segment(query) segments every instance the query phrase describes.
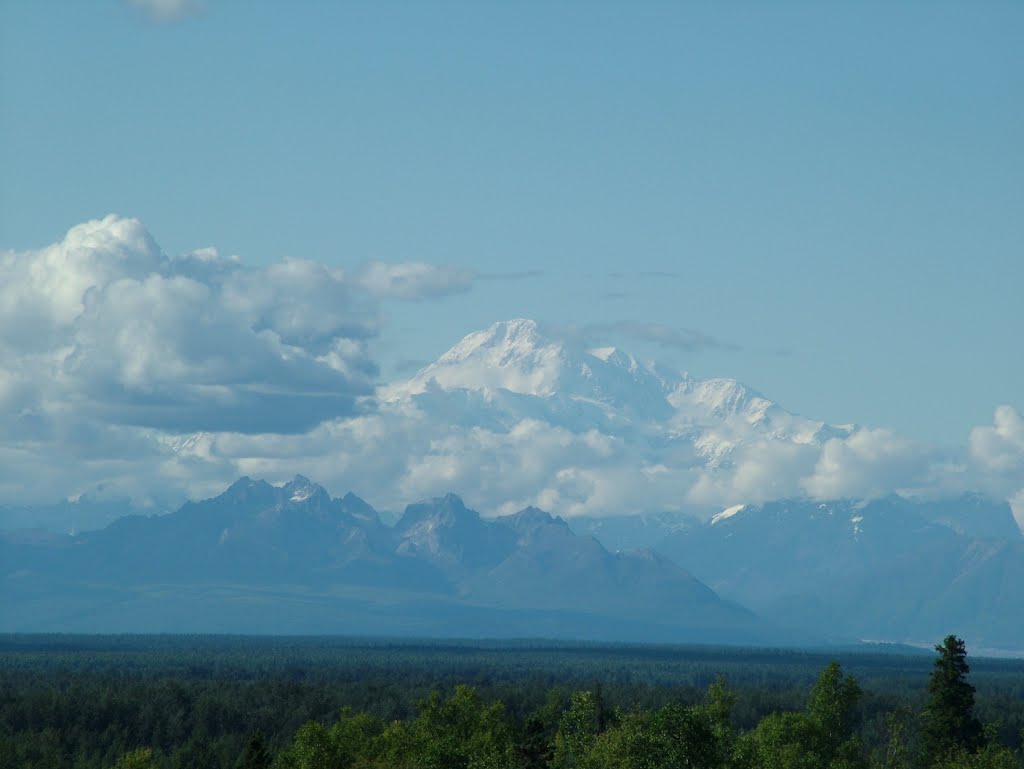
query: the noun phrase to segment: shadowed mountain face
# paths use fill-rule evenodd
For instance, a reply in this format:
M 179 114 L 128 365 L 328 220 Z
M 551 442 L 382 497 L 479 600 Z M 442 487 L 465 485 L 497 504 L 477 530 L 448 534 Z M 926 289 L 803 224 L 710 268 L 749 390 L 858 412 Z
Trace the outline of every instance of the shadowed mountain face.
M 719 614 L 719 621 L 725 620 L 728 611 L 720 611 L 721 603 L 713 591 L 675 564 L 649 550 L 610 554 L 596 539 L 576 536 L 565 522 L 535 508 L 528 508 L 516 514 L 495 519 L 495 524 L 514 536 L 514 546 L 506 558 L 468 584 L 467 589 L 471 594 L 508 605 L 522 605 L 525 600 L 550 608 L 572 607 L 596 610 L 618 602 L 617 611 L 626 616 L 641 616 L 659 611 L 672 611 L 681 606 Z
M 793 500 L 729 509 L 703 525 L 673 532 L 657 548 L 689 569 L 719 593 L 787 624 L 842 636 L 900 641 L 921 641 L 955 631 L 982 645 L 1021 650 L 1024 630 L 1024 543 L 1007 504 L 971 495 L 934 502 L 915 502 L 894 496 L 866 503 L 847 501 L 824 503 Z
M 63 567 L 128 585 L 142 581 L 171 581 L 196 582 L 214 578 L 262 584 L 297 581 L 319 583 L 345 572 L 372 574 L 389 534 L 372 509 L 356 497 L 334 500 L 321 487 L 300 476 L 281 488 L 243 477 L 217 498 L 186 504 L 173 514 L 155 517 L 132 516 L 121 519 L 101 530 L 76 536 L 71 547 L 54 562 L 57 572 Z
M 243 477 L 218 497 L 188 504 L 168 516 L 127 516 L 103 529 L 72 536 L 29 531 L 0 533 L 0 630 L 242 632 L 572 637 L 597 639 L 769 643 L 820 639 L 924 641 L 955 631 L 986 647 L 1021 650 L 1024 622 L 1024 543 L 1007 505 L 973 496 L 921 503 L 894 496 L 869 502 L 791 500 L 726 509 L 705 523 L 677 515 L 566 521 L 533 507 L 487 521 L 452 494 L 409 505 L 393 527 L 385 525 L 371 505 L 351 494 L 334 499 L 320 486 L 300 476 L 281 487 Z M 654 548 L 630 549 L 628 545 L 653 543 Z
M 410 505 L 394 528 L 385 526 L 371 506 L 352 494 L 334 500 L 323 488 L 300 476 L 280 488 L 244 477 L 218 497 L 186 505 L 168 516 L 122 518 L 104 529 L 71 537 L 8 537 L 0 542 L 4 588 L 0 604 L 4 630 L 315 632 L 546 636 L 640 640 L 772 641 L 779 635 L 744 609 L 726 602 L 674 563 L 651 552 L 610 554 L 595 538 L 576 536 L 563 521 L 534 508 L 487 522 L 452 494 Z
M 482 520 L 477 512 L 467 509 L 459 497 L 453 494 L 408 506 L 395 528 L 397 538 L 396 553 L 406 558 L 419 559 L 432 564 L 446 573 L 455 581 L 477 571 L 492 568 L 510 555 L 515 545 L 515 539 L 504 529 Z

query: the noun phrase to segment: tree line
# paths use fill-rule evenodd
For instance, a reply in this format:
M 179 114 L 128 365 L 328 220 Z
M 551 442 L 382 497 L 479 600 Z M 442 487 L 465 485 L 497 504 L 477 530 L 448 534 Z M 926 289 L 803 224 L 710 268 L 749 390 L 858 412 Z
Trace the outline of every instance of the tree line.
M 958 767 L 1022 769 L 1018 731 L 1024 723 L 1024 692 L 1018 667 L 983 661 L 983 680 L 1008 684 L 978 698 L 970 680 L 964 643 L 951 635 L 938 647 L 934 664 L 896 657 L 850 658 L 862 681 L 833 661 L 797 687 L 795 670 L 819 657 L 781 652 L 730 653 L 743 663 L 730 667 L 728 654 L 712 650 L 579 648 L 560 655 L 497 648 L 490 657 L 471 647 L 416 648 L 381 646 L 364 653 L 357 647 L 332 647 L 319 669 L 305 667 L 273 645 L 249 652 L 247 667 L 231 667 L 218 654 L 190 647 L 176 657 L 156 643 L 144 642 L 132 657 L 91 647 L 80 659 L 105 670 L 99 678 L 72 666 L 57 648 L 32 659 L 0 654 L 0 767 L 117 769 L 342 769 L 399 767 L 557 769 L 688 767 L 694 769 L 954 769 Z M 731 675 L 702 687 L 664 684 L 666 660 L 689 655 L 693 682 L 704 679 L 708 666 L 724 667 Z M 565 664 L 579 673 L 573 687 L 544 673 L 538 678 L 525 675 L 526 662 L 547 672 Z M 156 661 L 174 672 L 169 678 L 139 675 Z M 627 669 L 659 683 L 642 686 L 623 672 Z M 914 668 L 914 676 L 896 677 L 900 664 Z M 603 674 L 580 687 L 579 675 Z M 228 660 L 242 647 L 231 641 Z M 879 690 L 880 674 L 893 685 Z

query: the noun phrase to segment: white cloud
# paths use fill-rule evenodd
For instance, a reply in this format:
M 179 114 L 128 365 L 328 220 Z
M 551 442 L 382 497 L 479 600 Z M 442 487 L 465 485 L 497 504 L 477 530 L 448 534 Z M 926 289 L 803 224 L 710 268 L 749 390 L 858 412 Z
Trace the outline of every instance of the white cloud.
M 0 440 L 6 460 L 0 476 L 0 498 L 21 497 L 17 485 L 31 475 L 59 476 L 59 482 L 41 484 L 35 491 L 69 496 L 102 479 L 133 477 L 132 490 L 173 472 L 182 457 L 158 436 L 191 433 L 304 434 L 327 420 L 352 416 L 371 402 L 378 371 L 367 346 L 380 330 L 379 298 L 439 297 L 448 290 L 465 290 L 472 278 L 461 271 L 415 262 L 392 264 L 373 262 L 350 273 L 308 260 L 287 259 L 256 270 L 209 247 L 173 258 L 164 254 L 140 221 L 112 216 L 74 226 L 60 242 L 32 252 L 0 252 Z M 232 462 L 211 455 L 208 462 L 234 473 Z
M 205 437 L 201 445 L 182 453 L 182 461 L 212 457 L 232 468 L 225 477 L 247 474 L 282 480 L 300 471 L 341 492 L 350 488 L 384 509 L 399 509 L 410 501 L 455 491 L 479 509 L 492 513 L 510 513 L 532 504 L 566 515 L 619 511 L 625 513 L 640 512 L 660 503 L 665 509 L 677 509 L 692 480 L 686 472 L 652 472 L 640 446 L 593 430 L 575 431 L 535 419 L 513 419 L 507 424 L 474 425 L 446 424 L 442 416 L 394 402 L 369 415 L 328 422 L 303 435 L 248 436 L 223 434 Z
M 954 493 L 971 488 L 992 489 L 966 459 L 911 441 L 883 428 L 832 428 L 785 412 L 757 395 L 724 381 L 670 388 L 672 405 L 655 403 L 659 373 L 630 368 L 632 384 L 609 401 L 609 373 L 598 359 L 588 359 L 589 378 L 571 376 L 572 352 L 556 352 L 550 339 L 529 337 L 537 355 L 501 356 L 487 365 L 509 369 L 498 373 L 480 370 L 480 359 L 504 350 L 501 333 L 473 333 L 444 358 L 458 373 L 427 388 L 393 387 L 385 391 L 391 399 L 372 415 L 332 420 L 303 435 L 218 436 L 203 453 L 234 468 L 226 477 L 247 473 L 282 480 L 300 470 L 340 492 L 351 488 L 387 510 L 417 499 L 454 490 L 485 513 L 506 513 L 533 504 L 562 515 L 634 513 L 684 509 L 707 513 L 735 504 L 798 496 L 819 498 L 876 497 L 899 491 L 911 493 Z M 513 393 L 501 388 L 537 367 L 549 365 L 555 387 Z M 1002 414 L 1000 439 L 987 441 L 996 466 L 1014 468 L 1006 458 L 1015 422 Z M 595 386 L 607 400 L 597 403 L 584 390 Z M 618 396 L 630 401 L 620 412 Z M 663 411 L 677 409 L 667 421 Z
M 282 481 L 300 471 L 340 493 L 350 489 L 385 509 L 398 509 L 413 500 L 455 491 L 483 512 L 503 515 L 532 504 L 564 516 L 622 514 L 683 509 L 707 514 L 739 502 L 754 503 L 779 498 L 808 495 L 824 498 L 878 496 L 906 486 L 928 463 L 928 453 L 917 454 L 883 431 L 859 431 L 847 441 L 828 441 L 825 446 L 795 443 L 752 434 L 732 450 L 727 461 L 708 465 L 688 441 L 654 441 L 652 435 L 612 435 L 593 429 L 491 411 L 476 424 L 459 413 L 460 401 L 453 397 L 442 405 L 434 393 L 429 403 L 416 406 L 416 400 L 388 403 L 372 415 L 330 421 L 303 435 L 222 435 L 208 437 L 198 455 L 231 468 L 225 478 L 248 474 Z M 886 464 L 894 459 L 911 473 L 908 477 Z
M 987 474 L 1014 479 L 1019 482 L 1024 482 L 1024 419 L 1016 409 L 1008 405 L 1002 405 L 995 409 L 992 426 L 976 426 L 969 435 L 969 449 L 971 457 Z
M 298 258 L 253 269 L 210 248 L 168 258 L 138 221 L 113 216 L 74 227 L 61 242 L 36 251 L 0 253 L 0 502 L 48 501 L 78 494 L 151 497 L 212 495 L 243 474 L 279 481 L 301 472 L 340 493 L 350 489 L 388 510 L 423 497 L 455 490 L 482 511 L 503 514 L 533 504 L 562 515 L 630 513 L 685 509 L 708 512 L 735 504 L 802 495 L 820 498 L 879 496 L 897 491 L 981 489 L 1011 500 L 1024 517 L 1024 418 L 1010 406 L 997 408 L 992 424 L 973 429 L 966 454 L 943 454 L 881 428 L 833 428 L 790 414 L 730 380 L 699 382 L 617 355 L 594 357 L 574 345 L 562 346 L 526 321 L 467 337 L 428 386 L 375 389 L 377 375 L 370 346 L 380 330 L 380 301 L 436 298 L 469 288 L 473 273 L 421 263 L 369 263 L 350 271 Z
M 68 410 L 106 423 L 176 430 L 226 429 L 256 431 L 304 430 L 324 419 L 353 412 L 357 398 L 371 394 L 376 370 L 365 348 L 365 339 L 374 332 L 339 274 L 331 281 L 323 268 L 285 262 L 259 270 L 246 269 L 236 260 L 223 260 L 209 251 L 169 260 L 138 221 L 111 216 L 73 228 L 64 240 L 40 251 L 5 255 L 0 265 L 0 344 L 4 353 L 1 397 L 18 402 L 20 415 L 31 414 L 43 420 L 61 418 Z
M 739 503 L 756 503 L 772 499 L 800 496 L 806 493 L 801 484 L 801 479 L 812 470 L 820 452 L 820 446 L 775 440 L 766 436 L 743 442 L 732 451 L 731 460 L 723 465 L 704 467 L 688 492 L 688 498 L 695 503 L 720 508 Z
M 888 430 L 862 428 L 845 438 L 833 438 L 825 442 L 812 474 L 801 480 L 801 487 L 812 497 L 819 499 L 831 499 L 847 497 L 861 497 L 870 498 L 921 485 L 935 459 L 931 451 Z
M 1003 493 L 962 461 L 884 429 L 862 428 L 822 440 L 789 439 L 773 423 L 760 430 L 744 421 L 726 421 L 708 431 L 708 440 L 693 443 L 693 436 L 666 437 L 656 423 L 628 425 L 617 418 L 601 422 L 586 404 L 559 401 L 559 396 L 475 394 L 454 388 L 398 397 L 371 414 L 332 420 L 299 435 L 205 435 L 200 448 L 180 454 L 174 461 L 184 467 L 220 468 L 224 481 L 246 474 L 282 481 L 299 471 L 324 483 L 338 494 L 352 489 L 383 509 L 395 510 L 416 499 L 455 491 L 486 514 L 510 513 L 532 504 L 564 516 L 622 514 L 683 509 L 704 515 L 738 503 L 754 503 L 793 496 L 871 498 L 901 491 L 917 494 L 957 493 L 966 489 L 988 490 L 1010 500 L 1020 485 L 1005 485 Z M 1024 506 L 1023 492 L 1014 500 L 1019 512 Z M 221 490 L 214 484 L 203 489 L 211 493 Z
M 974 427 L 970 432 L 968 441 L 969 461 L 969 472 L 976 485 L 991 494 L 1009 499 L 1019 524 L 1024 530 L 1024 418 L 1018 410 L 1009 405 L 1001 405 L 995 409 L 992 425 Z

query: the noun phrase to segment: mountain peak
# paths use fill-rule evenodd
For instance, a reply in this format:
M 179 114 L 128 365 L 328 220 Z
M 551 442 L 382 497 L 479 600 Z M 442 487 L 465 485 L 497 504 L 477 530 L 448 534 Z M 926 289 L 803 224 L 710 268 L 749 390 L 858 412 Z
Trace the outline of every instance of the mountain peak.
M 376 524 L 380 524 L 380 517 L 378 513 L 370 504 L 360 497 L 351 492 L 347 492 L 339 501 L 341 510 L 354 518 L 365 521 L 370 521 Z
M 507 531 L 482 520 L 477 512 L 465 506 L 461 498 L 454 494 L 447 495 L 408 506 L 395 528 L 400 540 L 396 552 L 402 556 L 420 556 L 446 569 L 453 568 L 457 570 L 489 564 L 493 566 L 508 554 L 513 539 Z
M 668 391 L 666 381 L 679 379 L 678 373 L 663 375 L 650 365 L 642 364 L 626 352 L 611 346 L 586 350 L 581 346 L 545 334 L 537 322 L 527 319 L 514 319 L 493 324 L 486 329 L 469 334 L 406 384 L 395 388 L 395 393 L 418 394 L 433 391 L 471 390 L 484 391 L 506 390 L 517 394 L 544 397 L 556 394 L 589 400 L 625 404 L 638 399 L 646 403 L 664 401 Z M 661 418 L 665 416 L 661 409 L 657 416 Z
M 268 491 L 272 493 L 273 487 L 264 480 L 254 480 L 246 475 L 236 481 L 217 497 L 236 504 L 243 504 L 251 502 L 254 498 L 266 495 Z
M 292 503 L 303 503 L 312 498 L 321 497 L 326 501 L 329 501 L 329 495 L 323 487 L 318 484 L 312 482 L 304 476 L 300 475 L 296 475 L 293 479 L 281 488 L 288 501 Z
M 551 525 L 568 526 L 561 518 L 553 516 L 549 513 L 534 506 L 530 506 L 512 514 L 499 517 L 494 522 L 509 526 L 518 532 L 528 529 L 535 529 L 542 526 Z
M 486 329 L 469 334 L 441 356 L 438 360 L 421 371 L 410 383 L 413 392 L 422 392 L 434 385 L 446 390 L 457 389 L 502 389 L 533 395 L 547 395 L 555 390 L 567 356 L 562 345 L 542 335 L 536 322 L 528 319 L 514 319 L 493 324 Z
M 460 361 L 483 355 L 491 359 L 497 358 L 498 365 L 506 364 L 516 357 L 531 354 L 541 347 L 550 346 L 551 342 L 542 336 L 536 321 L 528 319 L 514 319 L 507 321 L 496 322 L 486 329 L 468 334 L 440 358 L 438 363 Z
M 400 532 L 427 521 L 432 521 L 434 525 L 454 526 L 461 522 L 474 521 L 479 521 L 479 514 L 466 507 L 461 497 L 453 493 L 449 493 L 443 496 L 431 498 L 417 503 L 408 505 L 396 527 Z

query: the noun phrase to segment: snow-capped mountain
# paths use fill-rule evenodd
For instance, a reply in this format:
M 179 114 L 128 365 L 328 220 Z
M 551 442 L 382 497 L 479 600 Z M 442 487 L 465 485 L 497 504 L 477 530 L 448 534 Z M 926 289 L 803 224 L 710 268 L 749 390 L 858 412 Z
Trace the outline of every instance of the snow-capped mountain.
M 385 428 L 401 434 L 410 453 L 416 452 L 393 485 L 411 495 L 437 495 L 455 485 L 479 506 L 503 514 L 530 504 L 556 509 L 565 516 L 677 512 L 705 513 L 738 497 L 759 500 L 801 493 L 800 478 L 812 474 L 822 446 L 830 439 L 850 437 L 855 427 L 830 424 L 792 414 L 759 393 L 732 379 L 701 379 L 610 347 L 592 349 L 549 335 L 533 320 L 520 319 L 496 323 L 485 330 L 472 333 L 410 379 L 380 389 L 379 400 Z M 750 472 L 746 465 L 773 465 L 774 476 Z M 419 471 L 417 465 L 444 466 L 447 475 Z
M 974 472 L 957 454 L 924 447 L 884 429 L 830 423 L 796 414 L 745 384 L 729 378 L 702 378 L 682 370 L 638 358 L 621 349 L 581 344 L 573 334 L 550 330 L 531 320 L 517 318 L 471 333 L 410 378 L 381 385 L 359 414 L 327 420 L 308 433 L 257 436 L 217 433 L 159 436 L 160 451 L 172 455 L 167 464 L 183 478 L 198 469 L 193 495 L 207 494 L 227 479 L 259 468 L 265 473 L 276 467 L 314 472 L 331 488 L 355 488 L 383 510 L 398 511 L 410 499 L 439 497 L 455 489 L 486 516 L 507 515 L 530 505 L 551 510 L 566 518 L 688 514 L 703 519 L 732 506 L 803 497 L 821 500 L 962 492 Z
M 541 398 L 561 395 L 572 399 L 621 408 L 647 404 L 657 410 L 672 387 L 668 375 L 654 366 L 641 364 L 631 356 L 614 348 L 572 350 L 565 342 L 557 342 L 545 336 L 534 320 L 517 319 L 494 324 L 486 330 L 469 334 L 436 361 L 420 371 L 402 389 L 414 394 L 439 387 L 444 390 L 477 390 L 491 392 L 501 390 Z
M 725 424 L 748 426 L 781 438 L 807 443 L 823 435 L 848 434 L 852 426 L 837 427 L 792 415 L 758 393 L 731 379 L 700 380 L 651 362 L 641 362 L 628 353 L 613 347 L 583 349 L 544 335 L 537 322 L 525 318 L 496 323 L 484 331 L 471 333 L 408 381 L 384 389 L 387 398 L 395 400 L 442 392 L 470 391 L 483 393 L 488 400 L 515 411 L 516 406 L 528 413 L 522 399 L 508 398 L 509 394 L 551 401 L 562 406 L 568 402 L 592 406 L 611 418 L 643 423 L 660 422 L 668 435 Z

